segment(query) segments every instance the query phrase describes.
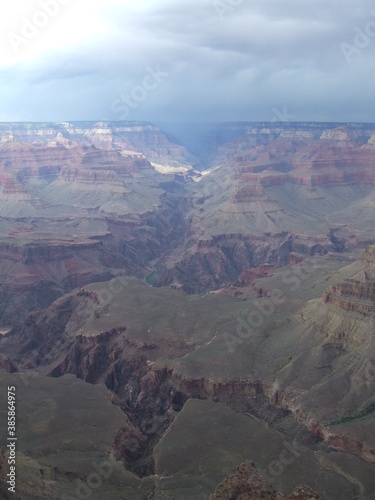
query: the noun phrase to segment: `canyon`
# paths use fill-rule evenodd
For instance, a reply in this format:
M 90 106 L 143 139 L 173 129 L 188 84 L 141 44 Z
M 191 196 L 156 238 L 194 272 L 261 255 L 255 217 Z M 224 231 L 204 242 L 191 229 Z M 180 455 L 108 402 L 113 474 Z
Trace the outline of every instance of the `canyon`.
M 203 142 L 201 158 L 194 157 L 178 140 L 151 124 L 116 122 L 48 124 L 0 124 L 0 276 L 0 325 L 5 334 L 0 337 L 0 376 L 4 385 L 17 385 L 21 409 L 19 450 L 20 498 L 77 498 L 79 488 L 88 488 L 92 498 L 254 498 L 371 499 L 374 491 L 375 444 L 373 439 L 374 399 L 375 190 L 375 124 L 273 123 L 237 123 L 217 126 Z M 101 486 L 93 489 L 87 479 L 94 470 L 101 470 Z

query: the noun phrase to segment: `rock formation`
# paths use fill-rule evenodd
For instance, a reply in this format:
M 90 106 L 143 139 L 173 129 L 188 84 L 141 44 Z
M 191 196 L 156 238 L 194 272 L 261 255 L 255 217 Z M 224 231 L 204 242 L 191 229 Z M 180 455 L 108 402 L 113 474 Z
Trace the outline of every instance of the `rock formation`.
M 321 500 L 321 496 L 306 486 L 297 486 L 290 495 L 286 495 L 279 493 L 270 485 L 269 485 L 257 470 L 254 462 L 248 461 L 238 466 L 235 474 L 225 479 L 216 489 L 214 493 L 210 496 L 210 500 L 301 500 Z

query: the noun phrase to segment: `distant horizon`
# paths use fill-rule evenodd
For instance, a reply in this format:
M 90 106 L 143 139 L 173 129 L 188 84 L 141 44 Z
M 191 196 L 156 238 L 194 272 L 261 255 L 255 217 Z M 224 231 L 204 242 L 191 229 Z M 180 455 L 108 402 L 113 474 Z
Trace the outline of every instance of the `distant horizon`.
M 75 123 L 112 123 L 133 124 L 138 123 L 152 125 L 158 127 L 157 124 L 182 125 L 198 124 L 203 125 L 239 124 L 260 124 L 265 123 L 273 125 L 281 125 L 286 126 L 290 124 L 306 124 L 357 125 L 375 125 L 375 121 L 336 121 L 314 120 L 292 120 L 286 121 L 258 120 L 231 120 L 207 122 L 199 121 L 185 121 L 181 122 L 153 120 L 122 120 L 100 119 L 92 119 L 72 120 L 67 119 L 63 120 L 23 120 L 15 121 L 11 120 L 7 121 L 0 121 L 0 124 L 52 124 Z
M 101 123 L 110 127 L 124 127 L 149 126 L 161 131 L 161 132 L 174 138 L 178 143 L 186 148 L 189 153 L 196 157 L 202 156 L 202 148 L 209 137 L 223 134 L 234 137 L 246 127 L 278 129 L 294 129 L 298 128 L 310 130 L 318 129 L 323 127 L 333 129 L 343 127 L 347 127 L 348 129 L 365 128 L 371 130 L 375 130 L 375 122 L 344 122 L 302 121 L 290 121 L 286 122 L 268 121 L 238 121 L 216 122 L 171 122 L 132 120 L 65 120 L 63 121 L 44 121 L 0 122 L 0 133 L 12 132 L 12 127 L 17 128 L 18 126 L 21 132 L 28 127 L 52 127 L 57 126 L 56 133 L 61 132 L 66 136 L 69 136 L 69 130 L 63 124 L 73 125 L 77 127 L 92 127 Z M 238 131 L 234 130 L 238 127 Z

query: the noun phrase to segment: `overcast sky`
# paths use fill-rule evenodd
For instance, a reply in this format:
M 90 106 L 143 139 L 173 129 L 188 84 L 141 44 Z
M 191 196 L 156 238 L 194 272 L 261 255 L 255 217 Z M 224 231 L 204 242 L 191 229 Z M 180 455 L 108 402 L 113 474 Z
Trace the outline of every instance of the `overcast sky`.
M 53 0 L 17 0 L 1 3 L 0 22 L 1 37 L 0 54 L 0 121 L 131 120 L 178 122 L 200 121 L 204 122 L 273 120 L 362 121 L 375 122 L 375 6 L 373 0 Z

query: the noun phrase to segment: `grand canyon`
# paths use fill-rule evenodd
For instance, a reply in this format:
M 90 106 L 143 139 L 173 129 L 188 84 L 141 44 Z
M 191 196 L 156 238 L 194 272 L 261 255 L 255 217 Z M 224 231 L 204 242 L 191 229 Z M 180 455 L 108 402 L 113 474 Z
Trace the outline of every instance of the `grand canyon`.
M 228 499 L 374 499 L 375 484 L 374 412 L 375 408 L 375 124 L 295 122 L 228 123 L 212 126 L 193 153 L 180 140 L 149 122 L 0 123 L 0 377 L 3 385 L 17 388 L 17 495 L 7 492 L 6 420 L 1 421 L 0 490 L 3 499 Z M 6 414 L 6 396 L 0 398 L 1 412 Z

